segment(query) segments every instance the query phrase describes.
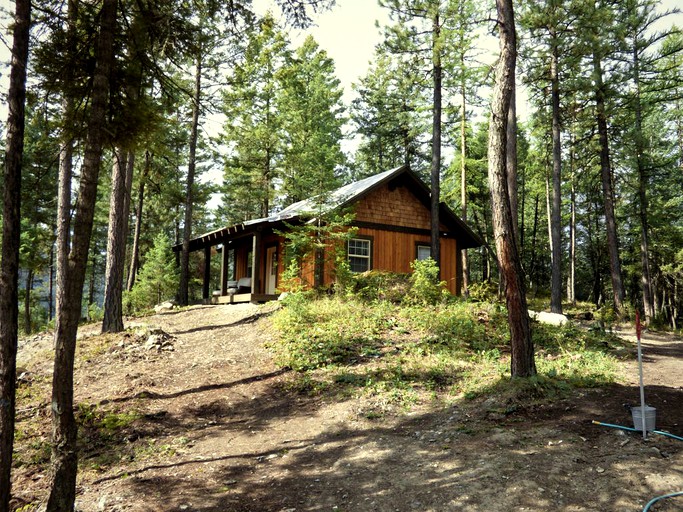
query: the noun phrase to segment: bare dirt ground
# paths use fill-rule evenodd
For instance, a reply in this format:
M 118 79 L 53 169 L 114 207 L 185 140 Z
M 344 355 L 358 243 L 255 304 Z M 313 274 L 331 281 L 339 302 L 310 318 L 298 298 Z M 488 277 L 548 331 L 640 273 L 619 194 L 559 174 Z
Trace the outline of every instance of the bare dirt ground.
M 654 434 L 645 442 L 641 435 L 593 425 L 590 420 L 632 426 L 630 414 L 622 404 L 639 402 L 636 362 L 625 362 L 626 383 L 596 390 L 583 390 L 551 405 L 509 408 L 487 397 L 448 404 L 428 399 L 411 408 L 371 419 L 364 413 L 367 397 L 297 393 L 291 373 L 277 368 L 263 345 L 270 337 L 269 310 L 250 305 L 198 306 L 185 311 L 162 314 L 139 320 L 173 335 L 170 349 L 136 346 L 131 337 L 110 337 L 82 355 L 76 374 L 76 402 L 114 411 L 137 411 L 141 416 L 125 428 L 125 435 L 111 437 L 105 447 L 86 444 L 78 481 L 77 509 L 81 511 L 178 511 L 247 512 L 360 511 L 640 511 L 652 497 L 683 490 L 683 442 Z M 657 429 L 683 436 L 683 340 L 671 336 L 646 333 L 644 343 L 647 401 L 657 409 Z M 38 502 L 46 496 L 48 475 L 30 463 L 14 471 L 15 507 Z M 33 379 L 48 379 L 51 356 L 34 348 L 19 359 Z M 31 442 L 45 441 L 49 433 L 48 394 L 40 411 L 19 408 L 19 431 L 37 414 L 45 426 L 40 432 L 24 433 Z M 657 502 L 652 511 L 683 510 L 683 497 Z

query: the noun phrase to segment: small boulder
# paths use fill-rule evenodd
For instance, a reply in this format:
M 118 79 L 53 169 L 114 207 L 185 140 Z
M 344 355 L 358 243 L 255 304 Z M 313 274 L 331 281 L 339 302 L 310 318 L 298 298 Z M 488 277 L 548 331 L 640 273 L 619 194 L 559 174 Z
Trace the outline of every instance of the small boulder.
M 176 307 L 174 303 L 170 301 L 166 301 L 161 303 L 154 306 L 154 309 L 155 313 L 159 314 L 166 311 L 170 311 L 174 309 Z
M 543 311 L 537 312 L 529 310 L 529 317 L 533 320 L 543 323 L 551 325 L 561 326 L 567 324 L 568 320 L 566 316 L 562 314 L 552 313 Z

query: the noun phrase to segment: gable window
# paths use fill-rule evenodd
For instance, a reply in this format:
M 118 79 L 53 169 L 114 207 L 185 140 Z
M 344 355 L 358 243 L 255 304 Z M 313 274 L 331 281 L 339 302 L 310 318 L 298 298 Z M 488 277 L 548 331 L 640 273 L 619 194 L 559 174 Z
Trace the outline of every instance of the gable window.
M 347 249 L 349 266 L 352 272 L 364 272 L 370 270 L 371 266 L 371 240 L 365 239 L 353 238 L 348 241 Z
M 419 260 L 425 260 L 430 258 L 431 256 L 431 247 L 430 245 L 422 244 L 418 244 L 416 247 L 416 259 Z

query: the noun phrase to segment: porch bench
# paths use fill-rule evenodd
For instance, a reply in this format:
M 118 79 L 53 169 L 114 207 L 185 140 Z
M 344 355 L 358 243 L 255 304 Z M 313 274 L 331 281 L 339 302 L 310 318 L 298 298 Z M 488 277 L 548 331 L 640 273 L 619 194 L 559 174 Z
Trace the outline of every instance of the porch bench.
M 236 281 L 228 281 L 228 289 L 227 291 L 229 295 L 233 295 L 243 293 L 251 293 L 251 278 L 247 277 L 243 277 Z

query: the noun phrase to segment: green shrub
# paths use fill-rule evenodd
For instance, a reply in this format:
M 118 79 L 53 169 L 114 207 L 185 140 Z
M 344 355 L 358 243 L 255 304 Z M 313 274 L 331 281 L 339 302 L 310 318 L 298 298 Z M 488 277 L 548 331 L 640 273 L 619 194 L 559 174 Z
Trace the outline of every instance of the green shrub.
M 468 290 L 470 300 L 482 302 L 494 302 L 498 300 L 498 294 L 499 290 L 498 283 L 491 281 L 485 281 L 481 282 L 476 282 L 469 285 Z
M 369 307 L 364 303 L 353 300 L 344 301 L 337 298 L 322 298 L 312 301 L 309 294 L 295 293 L 287 297 L 283 307 L 275 315 L 274 322 L 280 336 L 272 346 L 279 364 L 297 370 L 311 369 L 337 363 L 347 362 L 370 354 L 379 341 L 381 332 L 386 324 L 387 309 L 379 306 Z
M 416 260 L 411 263 L 411 267 L 413 271 L 410 277 L 410 289 L 406 295 L 404 300 L 407 304 L 418 305 L 434 305 L 442 301 L 449 296 L 445 281 L 438 281 L 439 268 L 433 259 L 429 258 L 425 260 Z
M 508 333 L 507 322 L 503 310 L 498 305 L 489 303 L 476 303 L 460 301 L 438 306 L 404 307 L 401 313 L 410 327 L 420 332 L 423 346 L 431 350 L 456 352 L 468 349 L 476 351 L 492 349 L 507 343 Z
M 397 273 L 380 270 L 371 270 L 366 272 L 353 275 L 353 285 L 351 288 L 352 295 L 360 299 L 367 301 L 378 301 L 385 300 L 394 303 L 399 303 L 407 293 L 410 287 L 409 278 L 408 274 Z

